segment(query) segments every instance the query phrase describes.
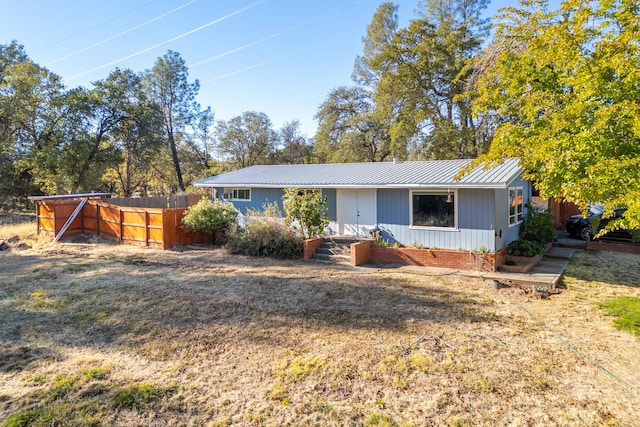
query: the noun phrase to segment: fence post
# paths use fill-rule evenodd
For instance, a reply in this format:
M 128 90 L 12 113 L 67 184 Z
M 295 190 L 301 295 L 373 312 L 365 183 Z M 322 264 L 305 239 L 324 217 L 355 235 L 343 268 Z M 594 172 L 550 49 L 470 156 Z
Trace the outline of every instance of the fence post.
M 119 208 L 118 207 L 119 217 L 119 228 L 120 234 L 119 238 L 122 243 L 123 239 L 123 211 Z
M 39 238 L 40 234 L 40 224 L 41 220 L 40 215 L 40 210 L 41 202 L 39 201 L 36 202 L 36 207 L 37 231 L 37 235 Z
M 150 233 L 149 226 L 149 214 L 147 210 L 144 211 L 145 223 L 145 246 L 149 247 L 149 237 Z
M 96 233 L 98 237 L 100 236 L 100 232 L 99 225 L 100 217 L 99 213 L 100 211 L 100 207 L 98 203 L 96 203 Z

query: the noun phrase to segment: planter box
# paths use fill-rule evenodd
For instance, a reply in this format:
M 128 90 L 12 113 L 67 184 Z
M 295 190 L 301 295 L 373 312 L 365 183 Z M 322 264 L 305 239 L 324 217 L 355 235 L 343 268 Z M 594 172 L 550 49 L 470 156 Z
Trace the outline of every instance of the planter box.
M 587 242 L 586 249 L 591 249 L 607 251 L 625 252 L 626 253 L 640 254 L 640 244 L 629 243 L 615 242 L 605 242 L 596 240 Z
M 410 247 L 401 247 L 397 248 L 374 246 L 371 241 L 357 243 L 351 245 L 351 260 L 354 265 L 370 264 L 385 265 L 405 265 L 460 269 L 467 270 L 496 271 L 496 261 L 503 259 L 507 249 L 494 253 L 484 253 L 473 251 L 465 251 L 446 249 L 433 249 L 427 248 L 421 249 Z
M 499 271 L 519 273 L 525 273 L 529 271 L 543 259 L 543 255 L 538 255 L 531 257 L 520 256 L 506 255 L 506 264 L 497 266 Z

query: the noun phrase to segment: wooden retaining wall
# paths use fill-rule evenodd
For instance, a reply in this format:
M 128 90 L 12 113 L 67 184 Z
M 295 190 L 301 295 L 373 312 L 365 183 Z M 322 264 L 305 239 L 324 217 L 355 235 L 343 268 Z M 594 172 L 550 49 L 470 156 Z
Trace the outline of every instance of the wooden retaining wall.
M 114 199 L 104 199 L 100 200 L 88 200 L 82 210 L 63 235 L 64 238 L 80 234 L 92 234 L 101 237 L 121 242 L 165 249 L 174 246 L 205 242 L 210 236 L 203 233 L 188 232 L 183 229 L 181 221 L 185 214 L 187 206 L 180 208 L 167 209 L 143 207 L 119 206 L 110 202 Z M 78 205 L 79 200 L 73 199 L 64 200 L 38 200 L 36 208 L 38 235 L 53 239 L 62 228 L 67 220 Z M 198 201 L 203 196 L 193 196 L 190 201 Z M 161 198 L 166 203 L 167 198 Z

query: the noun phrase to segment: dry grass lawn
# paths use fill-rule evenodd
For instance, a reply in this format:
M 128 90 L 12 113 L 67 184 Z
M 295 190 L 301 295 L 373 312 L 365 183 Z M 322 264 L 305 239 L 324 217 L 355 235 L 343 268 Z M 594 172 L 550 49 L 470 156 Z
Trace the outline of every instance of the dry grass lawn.
M 566 289 L 547 300 L 536 299 L 516 286 L 492 291 L 489 281 L 455 275 L 437 275 L 414 269 L 341 268 L 313 263 L 229 256 L 223 249 L 162 251 L 99 242 L 75 243 L 0 251 L 0 425 L 159 426 L 190 425 L 411 426 L 439 425 L 450 426 L 627 426 L 640 425 L 640 340 L 632 334 L 614 329 L 612 321 L 595 303 L 620 295 L 640 296 L 640 256 L 589 251 L 576 254 L 565 276 Z

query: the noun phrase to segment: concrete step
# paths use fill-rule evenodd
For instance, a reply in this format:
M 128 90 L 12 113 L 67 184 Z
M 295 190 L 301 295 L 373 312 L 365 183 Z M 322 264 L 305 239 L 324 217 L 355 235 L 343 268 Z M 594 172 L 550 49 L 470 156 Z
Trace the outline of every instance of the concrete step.
M 571 259 L 572 256 L 576 249 L 567 247 L 559 247 L 553 246 L 544 254 L 546 258 L 567 259 Z

